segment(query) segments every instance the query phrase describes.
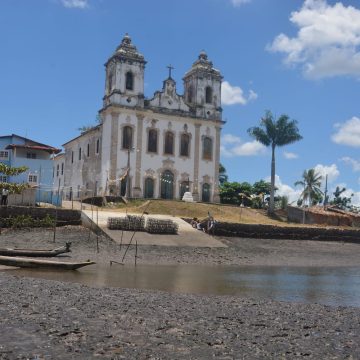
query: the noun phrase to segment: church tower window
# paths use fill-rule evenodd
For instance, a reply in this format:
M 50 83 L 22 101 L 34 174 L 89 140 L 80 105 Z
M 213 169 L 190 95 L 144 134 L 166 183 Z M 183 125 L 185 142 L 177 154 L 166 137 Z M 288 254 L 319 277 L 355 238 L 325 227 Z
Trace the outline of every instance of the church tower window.
M 191 85 L 188 87 L 187 100 L 190 103 L 194 102 L 193 101 L 193 86 Z
M 180 156 L 184 156 L 188 157 L 189 156 L 189 152 L 190 138 L 188 134 L 182 134 L 181 137 L 180 154 Z
M 165 135 L 165 140 L 164 153 L 167 154 L 173 155 L 174 153 L 174 135 L 172 132 L 168 131 Z
M 157 130 L 153 129 L 150 129 L 148 135 L 148 152 L 158 153 L 157 152 Z
M 205 92 L 205 100 L 207 104 L 211 104 L 213 99 L 213 92 L 211 87 L 209 86 L 207 86 Z
M 211 160 L 212 158 L 212 139 L 208 137 L 205 137 L 203 140 L 203 159 L 207 160 Z
M 126 90 L 133 90 L 134 88 L 134 78 L 133 73 L 129 71 L 129 72 L 126 73 Z
M 125 149 L 131 149 L 132 145 L 132 140 L 133 130 L 130 126 L 126 126 L 123 128 L 122 139 L 122 148 Z

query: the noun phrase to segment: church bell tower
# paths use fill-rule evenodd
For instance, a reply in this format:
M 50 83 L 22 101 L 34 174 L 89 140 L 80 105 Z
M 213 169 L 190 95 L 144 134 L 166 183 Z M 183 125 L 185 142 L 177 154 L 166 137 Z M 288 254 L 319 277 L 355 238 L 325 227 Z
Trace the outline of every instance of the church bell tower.
M 144 71 L 146 62 L 143 55 L 137 51 L 137 48 L 133 45 L 129 35 L 126 33 L 120 45 L 117 48 L 115 52 L 108 60 L 105 65 L 106 69 L 105 94 L 103 99 L 104 103 L 104 108 L 111 105 L 119 105 L 133 107 L 144 107 Z
M 215 69 L 212 62 L 208 60 L 207 54 L 202 50 L 198 58 L 193 64 L 190 70 L 185 75 L 183 79 L 185 94 L 184 93 L 185 100 L 197 117 L 216 120 L 221 120 L 222 113 L 221 104 L 221 83 L 223 78 L 219 70 Z

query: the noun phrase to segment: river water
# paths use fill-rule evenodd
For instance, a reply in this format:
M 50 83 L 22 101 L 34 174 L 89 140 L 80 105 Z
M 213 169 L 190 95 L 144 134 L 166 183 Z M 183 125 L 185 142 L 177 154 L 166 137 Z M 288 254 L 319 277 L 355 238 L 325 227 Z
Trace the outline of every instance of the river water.
M 79 283 L 96 287 L 113 287 L 147 289 L 181 293 L 224 295 L 233 295 L 258 299 L 268 299 L 294 302 L 317 303 L 339 306 L 353 306 L 360 307 L 360 267 L 286 267 L 268 266 L 264 267 L 246 266 L 165 265 L 140 265 L 136 266 L 112 264 L 114 265 L 94 265 L 75 271 L 59 271 L 32 269 L 18 269 L 5 271 L 21 276 Z

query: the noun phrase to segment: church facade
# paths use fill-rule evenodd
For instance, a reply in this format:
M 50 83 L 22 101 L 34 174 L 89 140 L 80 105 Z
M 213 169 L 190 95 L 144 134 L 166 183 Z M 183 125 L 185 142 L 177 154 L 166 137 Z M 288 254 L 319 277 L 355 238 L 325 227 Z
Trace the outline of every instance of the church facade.
M 100 124 L 64 144 L 65 154 L 65 169 L 64 186 L 71 189 L 71 195 L 75 198 L 90 194 L 103 195 L 124 195 L 130 198 L 148 198 L 181 199 L 184 193 L 190 190 L 195 201 L 219 202 L 218 187 L 221 127 L 223 127 L 221 103 L 221 87 L 222 77 L 219 71 L 215 69 L 205 52 L 201 52 L 198 58 L 183 78 L 184 94 L 179 96 L 169 66 L 169 76 L 163 83 L 162 90 L 155 92 L 153 98 L 144 98 L 144 75 L 146 62 L 143 56 L 132 43 L 131 38 L 126 34 L 121 43 L 105 65 L 106 70 L 105 91 L 102 108 L 99 113 L 101 119 Z

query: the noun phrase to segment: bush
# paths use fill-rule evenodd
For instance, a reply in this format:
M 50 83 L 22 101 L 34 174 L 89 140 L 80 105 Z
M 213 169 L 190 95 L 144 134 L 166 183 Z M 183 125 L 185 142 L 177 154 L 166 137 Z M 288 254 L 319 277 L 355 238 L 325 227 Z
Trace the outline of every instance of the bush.
M 22 228 L 45 227 L 51 227 L 55 226 L 55 218 L 49 215 L 47 215 L 43 218 L 42 219 L 34 218 L 29 215 L 19 215 L 14 217 L 2 218 L 0 222 L 1 227 L 10 228 Z

